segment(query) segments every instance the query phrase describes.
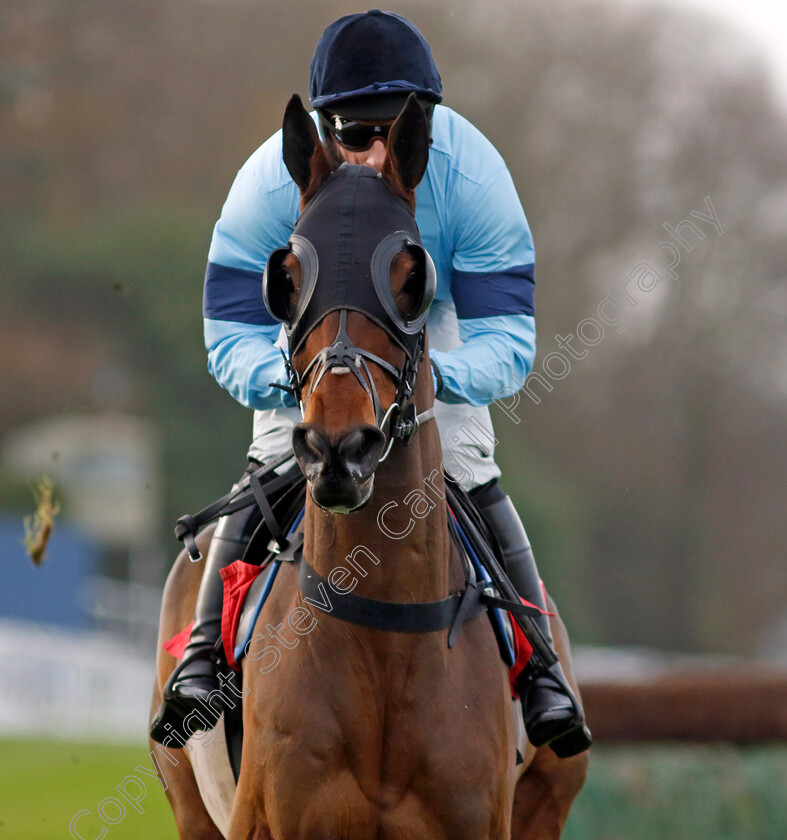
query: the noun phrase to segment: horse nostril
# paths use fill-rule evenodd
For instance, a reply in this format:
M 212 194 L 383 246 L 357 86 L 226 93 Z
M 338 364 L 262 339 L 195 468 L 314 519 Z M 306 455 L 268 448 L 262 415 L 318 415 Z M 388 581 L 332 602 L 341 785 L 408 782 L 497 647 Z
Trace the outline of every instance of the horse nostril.
M 308 423 L 299 423 L 294 427 L 292 436 L 293 450 L 297 460 L 308 481 L 341 481 L 346 479 L 356 486 L 366 483 L 373 475 L 385 447 L 385 436 L 379 429 L 371 425 L 357 427 L 341 435 L 334 445 L 323 430 Z
M 301 465 L 316 469 L 327 463 L 330 453 L 330 444 L 326 437 L 318 430 L 305 423 L 299 423 L 294 427 L 292 435 L 293 449 L 296 458 Z
M 385 445 L 385 435 L 377 428 L 371 425 L 355 429 L 345 434 L 340 440 L 336 448 L 339 458 L 345 465 L 348 471 L 356 478 L 363 481 L 369 478 L 377 467 Z

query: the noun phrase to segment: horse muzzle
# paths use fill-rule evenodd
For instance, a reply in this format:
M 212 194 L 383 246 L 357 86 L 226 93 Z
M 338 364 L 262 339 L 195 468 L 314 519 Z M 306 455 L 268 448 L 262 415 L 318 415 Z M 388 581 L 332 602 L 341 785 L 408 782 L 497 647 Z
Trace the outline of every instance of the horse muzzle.
M 320 507 L 336 513 L 349 513 L 362 507 L 368 502 L 372 494 L 374 474 L 384 450 L 386 439 L 382 431 L 376 427 L 368 424 L 360 425 L 342 433 L 337 440 L 331 440 L 323 429 L 311 423 L 302 422 L 295 426 L 293 432 L 293 448 L 296 459 L 309 485 L 312 498 Z

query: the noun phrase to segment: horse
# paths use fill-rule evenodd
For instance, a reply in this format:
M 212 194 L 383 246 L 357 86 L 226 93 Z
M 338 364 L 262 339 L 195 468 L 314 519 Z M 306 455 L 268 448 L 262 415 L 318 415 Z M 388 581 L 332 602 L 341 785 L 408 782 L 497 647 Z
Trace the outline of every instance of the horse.
M 434 390 L 424 326 L 434 268 L 402 220 L 415 211 L 415 189 L 425 171 L 429 147 L 427 119 L 413 96 L 390 129 L 383 172 L 332 163 L 300 98 L 292 96 L 283 121 L 284 161 L 301 193 L 301 212 L 317 230 L 346 224 L 361 237 L 371 229 L 385 246 L 374 242 L 376 299 L 367 288 L 364 307 L 331 308 L 342 284 L 324 273 L 331 260 L 316 260 L 303 236 L 269 259 L 264 282 L 268 308 L 283 321 L 289 337 L 291 388 L 302 404 L 303 420 L 293 431 L 293 450 L 309 487 L 301 527 L 303 564 L 284 563 L 254 628 L 260 639 L 275 632 L 281 654 L 274 669 L 247 658 L 243 664 L 243 753 L 237 785 L 228 787 L 206 763 L 199 747 L 164 751 L 151 742 L 181 840 L 523 840 L 558 839 L 587 770 L 587 753 L 559 760 L 550 749 L 525 746 L 517 764 L 517 727 L 508 677 L 490 622 L 479 616 L 464 621 L 449 649 L 446 629 L 369 627 L 315 608 L 302 589 L 306 578 L 324 582 L 320 597 L 410 608 L 458 598 L 466 583 L 462 563 L 450 534 L 439 436 L 433 417 Z M 162 689 L 177 661 L 160 646 L 189 623 L 202 569 L 181 552 L 164 589 L 152 714 L 159 706 Z M 551 620 L 556 647 L 575 693 L 566 631 L 556 614 Z M 369 202 L 360 208 L 340 203 L 351 178 L 368 192 Z M 417 517 L 404 500 L 427 486 L 432 504 Z M 197 539 L 203 554 L 210 540 L 210 529 Z M 385 533 L 377 520 L 385 508 Z

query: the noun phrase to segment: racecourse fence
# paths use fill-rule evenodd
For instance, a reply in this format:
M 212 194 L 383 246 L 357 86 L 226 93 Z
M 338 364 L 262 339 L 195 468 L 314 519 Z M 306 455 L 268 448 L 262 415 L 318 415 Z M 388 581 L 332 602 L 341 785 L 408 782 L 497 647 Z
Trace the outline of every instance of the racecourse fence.
M 152 645 L 148 652 L 131 647 L 119 637 L 104 633 L 70 630 L 54 625 L 2 620 L 0 624 L 0 735 L 90 739 L 105 742 L 139 742 L 144 740 L 151 700 L 154 672 L 154 650 Z
M 677 742 L 749 744 L 787 740 L 787 664 L 779 661 L 749 661 L 718 657 L 674 657 L 647 651 L 586 651 L 579 653 L 576 662 L 587 717 L 597 742 Z

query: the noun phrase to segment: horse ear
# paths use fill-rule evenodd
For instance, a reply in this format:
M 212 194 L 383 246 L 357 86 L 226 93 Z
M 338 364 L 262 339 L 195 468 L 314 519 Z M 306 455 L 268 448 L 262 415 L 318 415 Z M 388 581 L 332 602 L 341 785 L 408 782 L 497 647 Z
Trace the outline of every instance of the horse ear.
M 298 94 L 293 94 L 287 105 L 283 120 L 283 159 L 289 173 L 303 195 L 309 192 L 313 192 L 325 176 L 330 173 L 330 165 L 313 120 L 304 107 Z
M 419 184 L 426 170 L 429 152 L 429 128 L 426 115 L 415 94 L 411 92 L 404 107 L 390 129 L 387 146 L 387 154 L 382 170 L 383 176 L 400 182 L 405 189 L 412 190 Z

